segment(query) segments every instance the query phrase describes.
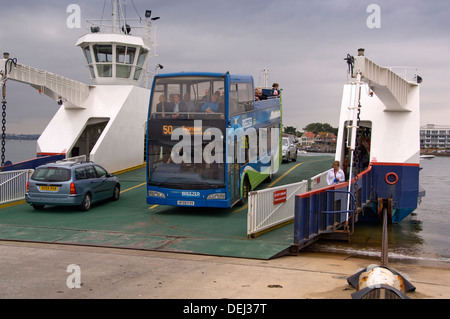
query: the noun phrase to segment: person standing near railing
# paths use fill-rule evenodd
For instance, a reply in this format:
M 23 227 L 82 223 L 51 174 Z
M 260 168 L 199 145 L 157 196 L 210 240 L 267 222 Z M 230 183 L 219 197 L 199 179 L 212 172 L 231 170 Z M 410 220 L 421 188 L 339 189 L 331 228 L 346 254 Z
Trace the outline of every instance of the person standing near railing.
M 339 161 L 334 161 L 332 167 L 327 173 L 327 181 L 328 185 L 338 184 L 339 183 L 345 181 L 345 175 L 342 169 L 340 169 L 339 164 L 340 166 Z

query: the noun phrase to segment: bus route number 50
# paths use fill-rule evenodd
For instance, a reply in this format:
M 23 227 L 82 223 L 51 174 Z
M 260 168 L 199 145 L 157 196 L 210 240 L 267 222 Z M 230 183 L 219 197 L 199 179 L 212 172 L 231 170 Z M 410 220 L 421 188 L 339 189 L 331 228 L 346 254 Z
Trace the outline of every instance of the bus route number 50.
M 173 126 L 171 125 L 164 125 L 163 128 L 163 134 L 166 135 L 171 135 L 173 132 Z

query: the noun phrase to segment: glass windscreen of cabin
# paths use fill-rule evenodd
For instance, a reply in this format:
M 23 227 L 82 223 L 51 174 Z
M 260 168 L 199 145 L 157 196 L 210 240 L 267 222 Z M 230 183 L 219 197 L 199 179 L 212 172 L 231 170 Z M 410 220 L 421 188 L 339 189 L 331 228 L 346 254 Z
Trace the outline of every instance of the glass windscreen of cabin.
M 156 140 L 149 144 L 148 154 L 149 184 L 155 186 L 179 189 L 210 189 L 224 187 L 225 179 L 225 168 L 223 160 L 223 148 L 216 149 L 221 160 L 208 163 L 202 159 L 201 163 L 196 163 L 193 158 L 176 164 L 172 158 L 172 151 L 175 144 L 173 141 L 167 142 Z M 204 141 L 201 149 L 205 150 L 205 147 L 211 147 Z M 215 147 L 211 152 L 216 152 Z
M 160 119 L 209 119 L 223 119 L 225 110 L 224 85 L 224 77 L 209 77 L 187 76 L 181 77 L 166 77 L 157 79 L 153 90 L 151 106 L 151 118 Z

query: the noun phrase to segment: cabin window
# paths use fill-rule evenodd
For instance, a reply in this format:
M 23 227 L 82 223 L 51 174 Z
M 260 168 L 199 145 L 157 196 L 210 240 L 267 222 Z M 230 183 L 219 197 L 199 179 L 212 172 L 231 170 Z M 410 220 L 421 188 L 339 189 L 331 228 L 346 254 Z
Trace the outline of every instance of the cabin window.
M 96 62 L 112 62 L 112 45 L 95 45 L 93 46 L 95 58 Z
M 129 47 L 118 45 L 117 44 L 116 51 L 116 76 L 120 78 L 129 78 L 131 73 L 132 64 L 134 63 L 135 54 L 136 52 L 136 48 L 134 47 Z
M 93 48 L 94 52 L 95 60 L 97 63 L 97 71 L 99 76 L 102 77 L 112 77 L 112 64 L 110 63 L 104 63 L 107 62 L 112 62 L 112 45 L 94 45 Z
M 148 50 L 141 48 L 139 54 L 137 62 L 137 64 L 134 75 L 134 80 L 138 80 L 140 76 L 141 72 L 143 68 L 143 65 L 145 61 L 146 55 L 147 57 Z
M 95 74 L 93 65 L 92 64 L 92 60 L 91 51 L 89 46 L 85 46 L 87 47 L 84 47 L 83 51 L 85 55 L 85 57 L 87 61 L 90 74 L 92 79 L 96 78 L 95 77 Z
M 99 77 L 112 77 L 112 65 L 110 64 L 97 64 L 97 70 Z
M 118 63 L 133 64 L 136 51 L 136 47 L 129 47 L 118 45 L 117 44 L 116 51 L 116 62 Z

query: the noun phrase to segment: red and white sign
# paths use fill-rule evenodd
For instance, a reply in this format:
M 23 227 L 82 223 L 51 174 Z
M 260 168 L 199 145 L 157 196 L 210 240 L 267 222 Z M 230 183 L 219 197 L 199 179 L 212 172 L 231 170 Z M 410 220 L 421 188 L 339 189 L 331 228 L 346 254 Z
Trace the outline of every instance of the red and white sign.
M 287 195 L 287 191 L 286 189 L 282 189 L 274 192 L 274 198 L 273 203 L 274 205 L 282 203 L 286 201 Z

